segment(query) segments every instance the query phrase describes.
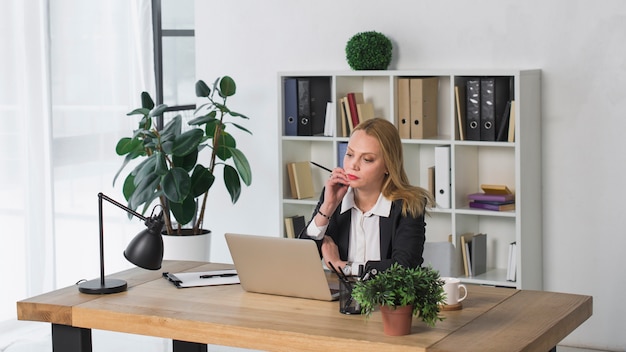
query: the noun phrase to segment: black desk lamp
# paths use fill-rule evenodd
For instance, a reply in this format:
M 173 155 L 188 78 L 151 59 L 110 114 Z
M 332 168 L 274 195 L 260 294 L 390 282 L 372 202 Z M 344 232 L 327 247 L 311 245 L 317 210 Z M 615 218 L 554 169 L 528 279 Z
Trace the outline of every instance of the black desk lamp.
M 103 219 L 102 205 L 104 199 L 131 214 L 143 220 L 147 228 L 139 233 L 129 244 L 124 253 L 127 260 L 139 267 L 151 270 L 157 270 L 161 268 L 164 249 L 161 231 L 164 224 L 162 211 L 159 215 L 147 218 L 129 208 L 101 193 L 98 193 L 99 201 L 100 257 L 100 278 L 83 282 L 78 285 L 80 292 L 90 294 L 108 294 L 122 292 L 127 290 L 127 285 L 126 281 L 117 279 L 105 279 L 104 268 L 104 242 Z

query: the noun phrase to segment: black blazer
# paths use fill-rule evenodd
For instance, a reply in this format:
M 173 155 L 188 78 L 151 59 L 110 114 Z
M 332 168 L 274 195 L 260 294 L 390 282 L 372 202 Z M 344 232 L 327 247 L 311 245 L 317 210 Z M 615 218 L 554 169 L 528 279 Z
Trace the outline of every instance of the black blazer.
M 369 270 L 373 268 L 382 271 L 389 267 L 395 262 L 407 267 L 419 267 L 423 262 L 423 254 L 425 238 L 425 229 L 424 212 L 420 217 L 402 216 L 402 200 L 395 200 L 392 204 L 389 217 L 379 217 L 381 261 L 367 261 L 365 270 Z M 340 258 L 345 261 L 348 257 L 349 234 L 351 222 L 351 212 L 347 211 L 340 215 L 341 203 L 331 216 L 326 232 L 338 246 Z M 316 214 L 323 201 L 323 192 L 309 222 L 301 234 L 305 239 L 306 229 Z M 321 254 L 321 246 L 322 240 L 317 240 L 317 244 Z

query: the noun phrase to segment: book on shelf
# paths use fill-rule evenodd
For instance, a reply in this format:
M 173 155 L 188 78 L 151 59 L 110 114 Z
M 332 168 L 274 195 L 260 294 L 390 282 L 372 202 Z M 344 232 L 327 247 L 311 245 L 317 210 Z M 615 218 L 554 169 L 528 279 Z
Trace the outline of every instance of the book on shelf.
M 359 92 L 351 92 L 346 95 L 348 103 L 352 125 L 352 129 L 358 125 L 361 121 L 359 116 L 358 111 L 357 105 L 365 102 L 364 100 L 363 93 Z
M 481 184 L 481 186 L 480 186 L 484 193 L 488 194 L 499 195 L 507 195 L 512 194 L 512 192 L 508 187 L 507 185 L 495 184 Z
M 460 236 L 461 254 L 461 258 L 463 265 L 463 271 L 467 277 L 477 276 L 486 272 L 487 264 L 487 235 L 484 233 L 475 234 L 470 232 L 469 233 L 465 233 Z
M 513 78 L 506 76 L 494 76 L 492 77 L 469 77 L 466 82 L 465 89 L 465 100 L 464 100 L 466 111 L 465 128 L 465 139 L 476 141 L 499 141 L 504 135 L 504 125 L 510 116 L 504 114 L 513 93 Z
M 487 235 L 484 233 L 479 233 L 472 237 L 471 242 L 471 250 L 470 254 L 471 270 L 474 276 L 480 275 L 486 272 L 487 244 Z
M 510 115 L 511 101 L 509 100 L 506 104 L 505 109 L 497 124 L 498 126 L 498 133 L 495 140 L 504 142 L 508 141 L 508 134 Z
M 325 77 L 309 77 L 305 78 L 309 81 L 310 114 L 312 135 L 325 135 L 325 122 L 327 119 L 327 105 L 331 100 L 331 82 L 330 77 L 323 76 Z
M 349 127 L 347 121 L 347 119 L 346 106 L 343 98 L 340 98 L 338 104 L 339 102 L 339 108 L 341 120 L 340 123 L 341 128 L 341 132 L 339 136 L 343 137 L 347 137 L 349 132 Z
M 375 117 L 375 113 L 373 103 L 365 102 L 367 103 L 361 103 L 357 104 L 357 111 L 359 119 L 359 123 L 367 120 L 372 119 Z
M 473 201 L 469 203 L 469 207 L 476 209 L 496 211 L 510 211 L 515 210 L 515 202 L 506 203 L 490 202 Z
M 470 254 L 469 247 L 469 242 L 471 241 L 471 237 L 475 234 L 471 233 L 465 233 L 460 236 L 461 259 L 464 275 L 468 277 L 472 276 L 471 273 L 471 266 L 469 252 Z
M 310 100 L 310 84 L 309 80 L 305 79 L 298 79 L 297 82 L 298 110 L 297 136 L 312 136 L 313 134 L 311 115 Z
M 490 200 L 474 200 L 475 203 L 487 204 L 496 205 L 502 205 L 513 204 L 515 203 L 515 199 L 511 199 L 513 200 L 498 201 Z
M 335 116 L 336 112 L 335 103 L 333 102 L 327 102 L 326 107 L 326 111 L 324 123 L 324 131 L 323 135 L 326 136 L 332 137 L 334 135 L 335 125 L 335 120 L 336 120 Z
M 334 123 L 334 118 L 330 117 L 326 119 L 328 104 L 331 100 L 330 92 L 331 88 L 330 77 L 288 77 L 284 79 L 284 105 L 285 127 L 284 136 L 303 136 L 326 135 L 327 119 Z
M 507 269 L 507 278 L 506 276 L 507 281 L 515 282 L 516 280 L 517 262 L 517 249 L 516 242 L 514 241 L 509 244 L 508 264 Z
M 438 132 L 438 91 L 439 77 L 418 77 L 410 79 L 410 126 L 410 139 L 424 139 L 437 136 Z
M 407 139 L 411 138 L 410 131 L 411 131 L 410 120 L 410 84 L 409 86 L 410 78 L 399 77 L 397 81 L 397 106 L 396 125 L 398 129 L 401 139 Z
M 510 77 L 500 76 L 495 77 L 482 77 L 480 82 L 481 106 L 481 114 L 480 118 L 481 124 L 481 132 L 480 130 L 481 141 L 497 141 L 497 125 L 500 121 L 506 106 L 510 98 L 510 87 L 512 80 Z
M 297 78 L 285 78 L 284 83 L 284 98 L 283 105 L 284 113 L 284 136 L 295 136 L 299 133 L 297 132 L 298 120 L 298 107 L 297 84 Z
M 309 161 L 301 161 L 299 162 L 293 162 L 287 163 L 288 174 L 292 198 L 299 199 L 311 198 L 314 196 L 314 192 L 311 169 Z
M 455 86 L 455 109 L 457 120 L 459 136 L 459 140 L 465 140 L 465 107 L 466 105 L 462 103 L 465 102 L 465 90 L 461 90 L 459 86 Z
M 434 154 L 435 158 L 435 197 L 436 205 L 441 208 L 448 209 L 451 207 L 451 174 L 450 151 L 450 146 L 436 146 Z
M 479 141 L 481 140 L 480 131 L 480 108 L 481 104 L 480 97 L 480 79 L 477 77 L 472 77 L 466 81 L 466 98 L 465 102 L 466 106 L 466 140 Z
M 508 142 L 514 142 L 515 140 L 515 101 L 511 101 L 510 108 L 509 126 L 508 133 Z
M 435 166 L 432 166 L 428 168 L 428 190 L 431 194 L 434 199 L 435 197 Z
M 303 215 L 295 215 L 293 216 L 285 217 L 284 221 L 285 223 L 285 233 L 287 238 L 296 238 L 304 228 L 306 225 L 305 219 Z
M 349 105 L 348 98 L 343 96 L 340 100 L 343 108 L 343 113 L 345 114 L 346 126 L 346 133 L 343 137 L 349 137 L 352 132 L 354 128 L 354 123 Z
M 515 195 L 511 193 L 512 194 L 489 194 L 480 192 L 478 193 L 473 193 L 468 195 L 467 197 L 469 200 L 480 201 L 504 202 L 515 200 Z
M 347 150 L 348 142 L 342 141 L 343 142 L 338 142 L 337 148 L 337 156 L 338 166 L 343 169 L 343 165 L 344 157 L 345 155 Z

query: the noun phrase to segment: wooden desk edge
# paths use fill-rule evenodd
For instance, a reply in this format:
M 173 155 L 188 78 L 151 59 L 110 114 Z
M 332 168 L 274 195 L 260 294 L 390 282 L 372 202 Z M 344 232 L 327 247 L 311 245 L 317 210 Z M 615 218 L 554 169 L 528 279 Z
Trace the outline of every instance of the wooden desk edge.
M 78 291 L 77 285 L 72 285 L 60 289 L 21 300 L 16 303 L 17 315 L 18 320 L 46 322 L 73 326 L 72 313 L 72 307 L 98 298 L 102 295 L 95 295 L 83 294 Z M 163 271 L 179 272 L 193 269 L 208 264 L 204 262 L 188 261 L 173 261 L 167 260 L 163 262 L 161 270 L 151 271 L 139 268 L 131 268 L 111 275 L 107 275 L 107 278 L 116 278 L 128 281 L 129 287 L 138 285 L 161 278 Z

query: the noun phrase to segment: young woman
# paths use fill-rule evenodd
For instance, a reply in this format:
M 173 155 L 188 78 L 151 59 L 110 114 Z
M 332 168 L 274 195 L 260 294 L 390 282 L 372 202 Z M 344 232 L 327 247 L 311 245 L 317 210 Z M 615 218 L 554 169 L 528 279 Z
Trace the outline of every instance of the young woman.
M 384 119 L 377 118 L 364 121 L 357 126 L 350 137 L 342 168 L 333 169 L 311 219 L 303 234 L 317 241 L 324 261 L 347 274 L 357 275 L 361 264 L 365 270 L 375 269 L 382 271 L 396 262 L 406 267 L 419 267 L 423 261 L 422 255 L 425 241 L 425 218 L 426 208 L 434 203 L 431 194 L 422 188 L 411 186 L 404 170 L 402 144 L 396 127 L 390 122 Z

